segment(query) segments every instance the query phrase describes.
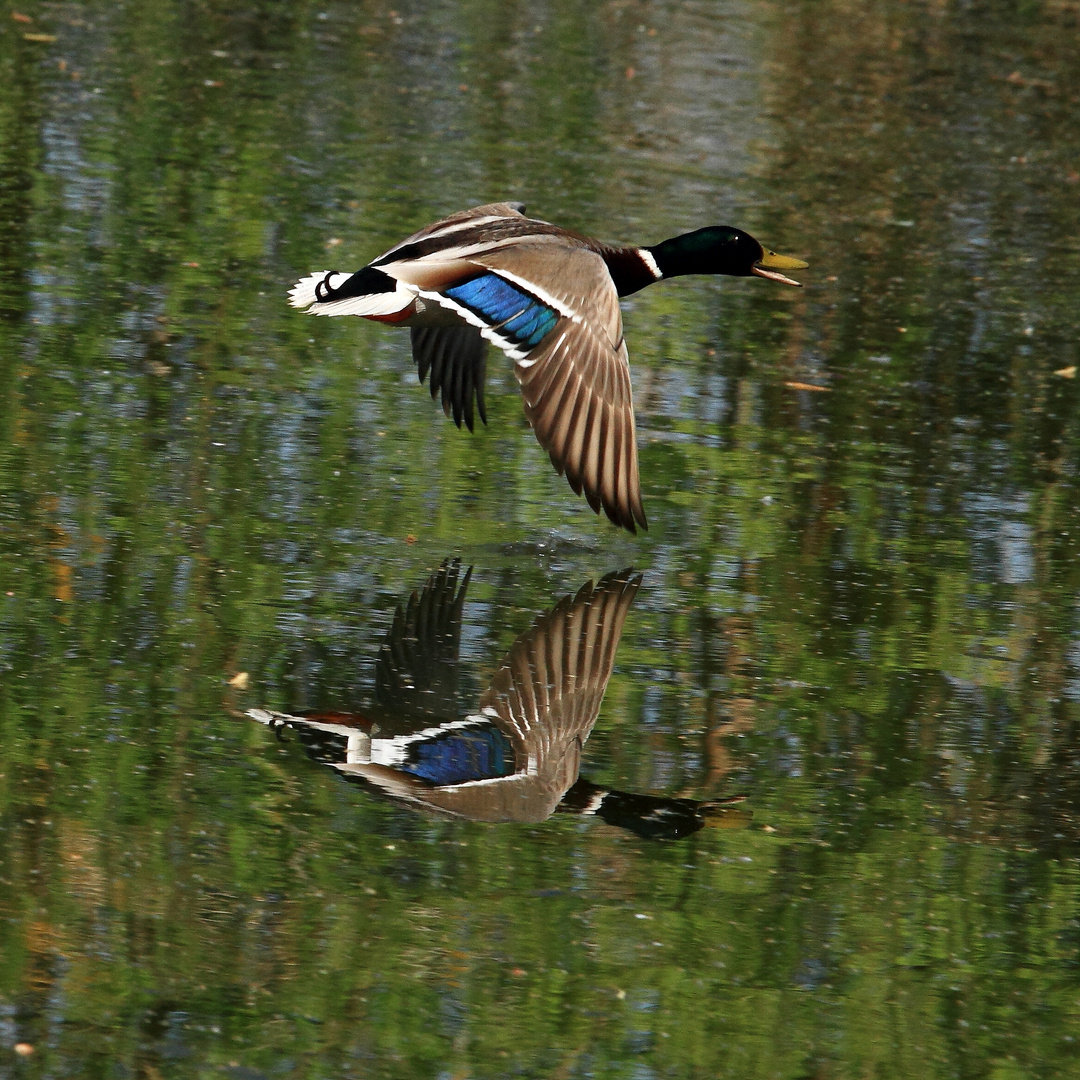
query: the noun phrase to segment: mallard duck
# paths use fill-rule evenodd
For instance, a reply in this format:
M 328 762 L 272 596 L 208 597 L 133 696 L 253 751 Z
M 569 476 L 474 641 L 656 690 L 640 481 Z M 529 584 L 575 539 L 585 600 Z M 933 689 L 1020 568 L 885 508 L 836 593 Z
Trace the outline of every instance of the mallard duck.
M 375 665 L 376 702 L 365 714 L 319 714 L 297 717 L 257 709 L 247 715 L 270 726 L 294 728 L 316 759 L 392 798 L 439 815 L 482 821 L 545 821 L 578 777 L 581 750 L 593 727 L 611 674 L 625 619 L 642 577 L 628 572 L 610 575 L 560 602 L 512 645 L 484 693 L 473 706 L 458 704 L 457 671 L 462 609 L 471 571 L 460 582 L 458 561 L 445 562 L 403 609 L 399 608 Z
M 738 799 L 711 802 L 633 794 L 600 787 L 579 776 L 581 753 L 599 713 L 628 611 L 642 579 L 629 571 L 611 574 L 565 598 L 513 643 L 486 689 L 472 706 L 459 704 L 458 656 L 464 601 L 472 570 L 461 577 L 459 561 L 446 561 L 396 614 L 375 664 L 375 703 L 363 712 L 312 713 L 300 716 L 252 708 L 247 715 L 275 730 L 292 729 L 313 759 L 368 789 L 435 816 L 489 822 L 541 822 L 557 811 L 594 816 L 648 838 L 678 839 L 706 825 L 741 828 L 751 819 L 748 811 L 729 805 Z
M 444 412 L 472 430 L 475 410 L 485 424 L 484 387 L 487 342 L 492 342 L 513 360 L 527 418 L 555 468 L 592 507 L 631 532 L 648 526 L 641 500 L 629 365 L 618 300 L 662 279 L 689 274 L 753 275 L 795 286 L 799 284 L 778 271 L 805 268 L 808 263 L 767 250 L 752 236 L 728 225 L 704 228 L 646 247 L 611 245 L 524 215 L 521 203 L 494 203 L 457 213 L 413 234 L 355 273 L 323 270 L 301 279 L 289 293 L 291 305 L 316 315 L 353 315 L 411 328 L 413 354 L 421 382 L 428 377 L 433 399 L 441 393 Z

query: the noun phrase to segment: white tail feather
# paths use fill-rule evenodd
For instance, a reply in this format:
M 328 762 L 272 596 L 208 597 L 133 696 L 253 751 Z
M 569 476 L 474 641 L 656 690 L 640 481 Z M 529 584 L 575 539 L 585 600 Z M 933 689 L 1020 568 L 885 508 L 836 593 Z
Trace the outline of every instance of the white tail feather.
M 273 726 L 289 718 L 284 714 L 274 712 L 260 709 L 249 709 L 246 714 L 253 719 L 267 726 Z
M 351 275 L 337 271 L 322 271 L 303 278 L 295 284 L 289 292 L 289 302 L 293 307 L 306 309 L 309 314 L 332 316 L 351 315 L 364 316 L 397 314 L 415 301 L 416 291 L 399 283 L 393 292 L 383 292 L 319 303 L 316 296 L 316 286 L 325 281 L 330 289 L 339 286 Z
M 330 272 L 326 271 L 321 271 L 303 278 L 295 284 L 288 294 L 291 306 L 299 308 L 305 308 L 316 302 L 316 285 L 325 279 Z

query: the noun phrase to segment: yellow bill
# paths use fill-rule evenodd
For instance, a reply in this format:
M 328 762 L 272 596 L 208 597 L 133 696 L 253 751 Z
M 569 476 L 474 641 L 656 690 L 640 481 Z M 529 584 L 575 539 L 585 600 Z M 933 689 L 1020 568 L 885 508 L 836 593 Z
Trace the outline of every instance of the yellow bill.
M 772 251 L 766 251 L 752 269 L 752 273 L 761 277 L 801 288 L 801 283 L 775 271 L 805 269 L 809 264 L 805 261 L 792 257 L 781 255 Z

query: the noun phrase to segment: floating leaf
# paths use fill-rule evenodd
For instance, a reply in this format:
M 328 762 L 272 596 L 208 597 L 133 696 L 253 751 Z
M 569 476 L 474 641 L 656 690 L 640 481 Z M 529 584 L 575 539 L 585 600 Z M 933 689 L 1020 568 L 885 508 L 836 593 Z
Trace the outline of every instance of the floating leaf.
M 796 381 L 785 381 L 783 385 L 792 389 L 819 392 L 831 392 L 829 387 Z

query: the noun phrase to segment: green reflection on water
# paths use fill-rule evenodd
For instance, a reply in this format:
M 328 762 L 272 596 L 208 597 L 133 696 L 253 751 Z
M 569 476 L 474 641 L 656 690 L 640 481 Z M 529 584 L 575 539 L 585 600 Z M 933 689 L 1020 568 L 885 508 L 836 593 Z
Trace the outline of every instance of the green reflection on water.
M 24 5 L 0 34 L 0 1073 L 105 1076 L 1068 1076 L 1076 1071 L 1080 984 L 1076 845 L 1080 676 L 1077 464 L 1076 297 L 1080 283 L 1080 88 L 1076 5 L 753 3 L 186 5 Z M 750 282 L 679 281 L 638 295 L 625 314 L 638 401 L 649 536 L 623 538 L 571 497 L 525 429 L 512 376 L 492 357 L 489 428 L 467 438 L 415 386 L 404 336 L 353 320 L 303 320 L 283 302 L 292 279 L 323 264 L 358 265 L 416 227 L 472 202 L 522 198 L 537 215 L 611 239 L 649 241 L 725 219 L 813 262 L 802 294 Z M 660 844 L 566 815 L 536 826 L 433 822 L 358 793 L 240 716 L 247 707 L 342 708 L 365 695 L 396 604 L 449 553 L 473 565 L 462 675 L 480 689 L 518 634 L 584 580 L 632 563 L 646 571 L 586 755 L 591 781 L 659 796 L 747 795 L 753 827 Z

